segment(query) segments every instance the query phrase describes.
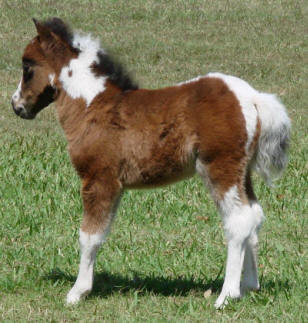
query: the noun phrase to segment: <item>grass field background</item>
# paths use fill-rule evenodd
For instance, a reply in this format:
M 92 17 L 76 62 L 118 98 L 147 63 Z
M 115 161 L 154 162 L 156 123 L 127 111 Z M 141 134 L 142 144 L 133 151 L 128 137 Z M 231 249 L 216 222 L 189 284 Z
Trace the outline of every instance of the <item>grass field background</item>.
M 62 0 L 34 1 L 0 0 L 0 220 L 0 322 L 206 322 L 307 322 L 308 268 L 307 260 L 308 228 L 307 224 L 308 150 L 307 124 L 308 78 L 308 6 L 306 1 L 200 1 L 74 1 Z M 212 71 L 218 71 L 242 77 L 259 90 L 278 94 L 287 107 L 293 124 L 292 142 L 289 165 L 284 176 L 271 191 L 255 176 L 255 188 L 267 218 L 260 236 L 260 266 L 261 291 L 249 295 L 238 302 L 233 302 L 222 311 L 216 311 L 213 305 L 222 285 L 226 253 L 221 222 L 207 191 L 197 177 L 160 190 L 126 192 L 108 241 L 98 255 L 94 292 L 77 307 L 66 307 L 64 300 L 77 275 L 79 260 L 78 231 L 82 213 L 78 179 L 70 163 L 63 134 L 58 124 L 53 107 L 46 108 L 34 121 L 24 121 L 15 116 L 10 106 L 10 99 L 21 77 L 21 56 L 24 46 L 36 34 L 31 18 L 44 19 L 52 16 L 58 16 L 70 23 L 75 29 L 90 32 L 101 38 L 103 45 L 125 65 L 142 87 L 153 88 L 170 85 Z M 213 294 L 205 298 L 204 292 L 210 289 Z

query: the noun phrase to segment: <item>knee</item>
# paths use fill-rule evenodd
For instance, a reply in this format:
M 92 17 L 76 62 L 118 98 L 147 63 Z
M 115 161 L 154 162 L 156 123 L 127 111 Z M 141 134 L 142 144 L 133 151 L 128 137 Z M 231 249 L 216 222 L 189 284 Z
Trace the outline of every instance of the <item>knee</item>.
M 252 209 L 249 205 L 245 205 L 238 210 L 224 217 L 224 228 L 226 235 L 227 240 L 230 241 L 230 240 L 237 241 L 241 243 L 251 236 L 252 233 L 257 226 L 259 221 Z
M 91 234 L 80 230 L 80 233 L 79 240 L 81 248 L 83 248 L 98 249 L 102 243 L 106 240 L 106 234 L 104 233 L 99 233 Z

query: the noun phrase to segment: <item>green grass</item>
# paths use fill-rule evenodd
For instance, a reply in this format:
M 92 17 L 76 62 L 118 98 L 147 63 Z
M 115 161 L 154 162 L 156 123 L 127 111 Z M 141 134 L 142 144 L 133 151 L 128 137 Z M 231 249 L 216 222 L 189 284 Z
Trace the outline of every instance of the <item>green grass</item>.
M 308 96 L 307 27 L 308 6 L 305 1 L 191 1 L 72 1 L 64 0 L 34 1 L 0 0 L 0 142 L 0 218 L 0 322 L 167 322 L 273 322 L 308 322 L 307 207 L 308 166 L 307 109 Z M 19 119 L 11 112 L 10 99 L 21 77 L 20 60 L 23 48 L 35 33 L 31 18 L 44 19 L 51 16 L 60 16 L 75 28 L 91 32 L 102 39 L 102 43 L 125 64 L 142 86 L 152 88 L 170 85 L 210 71 L 218 71 L 240 76 L 260 90 L 279 94 L 288 109 L 293 125 L 292 143 L 289 167 L 274 189 L 267 188 L 259 178 L 255 178 L 256 192 L 266 213 L 267 218 L 260 236 L 260 263 L 261 291 L 247 296 L 239 302 L 232 302 L 224 311 L 217 311 L 212 307 L 222 285 L 226 252 L 220 219 L 208 194 L 198 177 L 161 190 L 126 192 L 108 241 L 101 250 L 97 261 L 95 289 L 86 301 L 75 307 L 66 307 L 64 300 L 77 275 L 79 259 L 78 233 L 82 212 L 78 179 L 70 163 L 63 134 L 58 124 L 52 107 L 45 110 L 32 122 Z M 203 293 L 211 288 L 213 292 L 210 297 L 204 298 Z

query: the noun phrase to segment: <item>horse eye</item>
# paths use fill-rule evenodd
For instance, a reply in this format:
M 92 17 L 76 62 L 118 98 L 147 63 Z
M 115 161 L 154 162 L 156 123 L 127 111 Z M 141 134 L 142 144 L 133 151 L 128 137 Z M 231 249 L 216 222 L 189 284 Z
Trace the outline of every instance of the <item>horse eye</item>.
M 24 64 L 23 67 L 23 74 L 24 82 L 26 82 L 30 80 L 33 76 L 33 71 L 31 70 L 30 69 L 31 66 L 27 64 Z
M 25 73 L 29 72 L 29 69 L 30 67 L 26 65 L 23 65 L 23 72 Z

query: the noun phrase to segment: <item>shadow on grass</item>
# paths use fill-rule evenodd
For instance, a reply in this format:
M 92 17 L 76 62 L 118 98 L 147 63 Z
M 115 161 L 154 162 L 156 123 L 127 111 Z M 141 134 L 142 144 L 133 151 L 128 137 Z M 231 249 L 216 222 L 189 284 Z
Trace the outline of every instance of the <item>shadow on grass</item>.
M 102 272 L 95 275 L 95 279 L 91 296 L 95 296 L 106 297 L 116 292 L 125 293 L 138 291 L 138 295 L 145 295 L 151 293 L 158 295 L 169 296 L 184 296 L 192 292 L 195 293 L 202 293 L 209 289 L 211 289 L 214 293 L 221 289 L 223 283 L 223 279 L 219 278 L 221 271 L 215 280 L 210 280 L 206 283 L 190 278 L 172 278 L 156 276 L 148 277 L 150 276 L 142 277 L 139 273 L 134 272 L 133 278 L 117 274 L 113 274 L 105 272 Z M 43 278 L 55 282 L 60 281 L 75 282 L 76 277 L 65 273 L 58 269 L 55 269 Z
M 135 272 L 133 274 L 133 278 L 126 276 L 104 272 L 96 274 L 93 289 L 91 296 L 107 297 L 114 293 L 126 293 L 138 291 L 138 295 L 142 296 L 151 293 L 156 295 L 171 296 L 185 296 L 190 293 L 201 294 L 210 288 L 214 294 L 220 291 L 223 284 L 223 278 L 218 278 L 221 277 L 222 269 L 215 279 L 211 279 L 206 282 L 190 278 L 172 278 L 157 276 L 145 276 Z M 286 294 L 289 294 L 292 287 L 288 279 L 284 280 L 276 279 L 272 280 L 261 277 L 261 292 L 259 293 L 260 297 L 268 295 L 276 296 L 282 292 Z M 56 268 L 44 277 L 44 279 L 54 282 L 69 282 L 73 285 L 77 277 L 66 273 L 57 268 Z

